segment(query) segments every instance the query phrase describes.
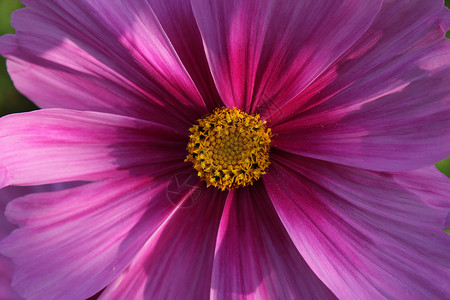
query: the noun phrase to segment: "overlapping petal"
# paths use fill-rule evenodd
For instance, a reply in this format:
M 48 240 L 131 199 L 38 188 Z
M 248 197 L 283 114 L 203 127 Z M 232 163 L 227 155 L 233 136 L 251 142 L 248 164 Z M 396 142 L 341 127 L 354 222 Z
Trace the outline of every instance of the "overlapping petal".
M 60 109 L 47 109 L 33 112 L 6 116 L 0 120 L 0 166 L 5 170 L 4 175 L 0 180 L 5 185 L 33 185 L 57 182 L 80 180 L 96 180 L 108 177 L 116 176 L 121 173 L 153 176 L 154 173 L 172 171 L 183 166 L 185 139 L 185 135 L 165 126 L 131 118 L 102 113 L 73 111 Z
M 57 192 L 34 194 L 13 201 L 6 209 L 9 220 L 19 225 L 20 229 L 16 230 L 1 243 L 1 253 L 13 258 L 16 269 L 12 284 L 26 299 L 85 299 L 95 294 L 111 282 L 128 266 L 151 236 L 155 233 L 186 200 L 191 191 L 191 186 L 199 185 L 199 178 L 191 177 L 190 186 L 183 189 L 175 196 L 168 197 L 168 188 L 173 178 L 171 173 L 157 178 L 121 176 L 71 189 Z M 187 170 L 180 170 L 181 174 Z
M 334 299 L 335 297 L 313 272 L 300 255 L 284 229 L 265 191 L 262 183 L 258 183 L 254 188 L 235 190 L 229 194 L 220 225 L 217 241 L 211 288 L 211 299 Z
M 88 1 L 83 0 L 74 2 L 58 1 L 23 1 L 27 7 L 14 13 L 12 23 L 18 34 L 1 37 L 0 42 L 0 53 L 8 58 L 8 70 L 17 88 L 41 107 L 58 107 L 74 109 L 100 111 L 141 118 L 167 124 L 167 119 L 162 116 L 172 116 L 172 124 L 189 124 L 206 111 L 202 98 L 147 1 L 109 1 L 104 0 Z
M 321 280 L 340 298 L 374 299 L 379 298 L 406 299 L 444 299 L 450 296 L 450 287 L 448 283 L 450 255 L 448 251 L 450 244 L 450 238 L 444 230 L 449 209 L 448 196 L 450 192 L 450 186 L 447 178 L 436 170 L 426 169 L 394 174 L 381 173 L 348 167 L 304 158 L 284 153 L 278 153 L 274 158 L 270 171 L 263 179 L 274 206 L 294 243 L 305 260 Z
M 450 86 L 447 81 L 450 76 L 450 41 L 444 37 L 445 32 L 442 27 L 445 22 L 450 20 L 450 12 L 443 6 L 442 1 L 385 1 L 381 11 L 367 32 L 360 38 L 358 42 L 341 57 L 297 98 L 278 110 L 271 122 L 273 129 L 277 134 L 273 143 L 275 147 L 294 153 L 311 157 L 368 169 L 383 171 L 399 171 L 410 170 L 428 165 L 450 156 Z
M 4 238 L 18 227 L 8 222 L 4 214 L 6 205 L 11 201 L 22 196 L 33 193 L 38 193 L 56 191 L 82 185 L 84 182 L 73 182 L 67 183 L 36 186 L 11 186 L 0 189 L 0 239 Z M 14 265 L 10 258 L 0 255 L 0 299 L 5 300 L 19 300 L 23 299 L 12 289 L 11 284 L 14 269 Z
M 206 0 L 192 0 L 192 7 L 205 45 L 208 61 L 220 95 L 228 107 L 237 107 L 253 113 L 258 106 L 265 107 L 272 105 L 281 106 L 296 96 L 344 52 L 358 40 L 368 27 L 378 11 L 382 1 L 357 1 L 353 0 L 335 1 L 310 0 L 306 1 L 291 0 L 287 1 L 266 0 L 260 1 L 222 0 L 218 1 Z M 264 116 L 267 112 L 259 111 Z
M 203 42 L 193 13 L 190 0 L 150 0 L 149 2 L 155 14 L 182 62 L 202 96 L 202 97 L 210 112 L 216 107 L 221 107 L 222 102 L 215 86 L 207 60 L 203 46 Z
M 173 216 L 149 241 L 143 250 L 132 263 L 105 291 L 102 295 L 102 299 L 184 299 L 189 300 L 209 298 L 214 251 L 218 227 L 227 192 L 221 192 L 216 189 L 205 189 L 204 185 L 194 190 L 189 199 Z M 187 181 L 181 179 L 181 186 Z
M 401 173 L 383 173 L 419 168 L 450 155 L 450 85 L 450 43 L 442 38 L 445 27 L 450 25 L 450 17 L 438 0 L 340 1 L 148 0 L 127 1 L 117 0 L 25 0 L 26 7 L 15 14 L 13 24 L 18 34 L 0 37 L 0 53 L 8 57 L 9 70 L 17 87 L 40 106 L 76 109 L 50 109 L 0 118 L 0 186 L 38 184 L 78 180 L 97 181 L 62 191 L 26 195 L 8 205 L 8 218 L 21 227 L 0 243 L 0 251 L 14 260 L 17 270 L 12 284 L 27 299 L 85 299 L 106 288 L 103 299 L 319 299 L 338 298 L 449 299 L 449 236 L 441 230 L 449 225 L 449 180 L 430 167 Z M 221 103 L 263 115 L 274 132 L 271 166 L 263 182 L 228 193 L 205 187 L 184 160 L 189 125 Z
M 12 289 L 11 284 L 14 267 L 13 262 L 8 258 L 0 254 L 0 299 L 11 300 L 19 300 L 23 299 Z M 4 189 L 0 189 L 0 239 L 5 238 L 15 227 L 10 223 L 6 219 L 4 215 L 5 205 L 10 201 L 15 198 L 17 193 L 15 191 L 11 191 Z

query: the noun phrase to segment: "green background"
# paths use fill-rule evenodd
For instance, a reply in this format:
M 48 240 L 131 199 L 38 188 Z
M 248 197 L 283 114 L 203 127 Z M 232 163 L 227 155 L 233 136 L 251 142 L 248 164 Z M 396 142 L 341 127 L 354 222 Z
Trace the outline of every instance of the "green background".
M 12 113 L 32 110 L 38 108 L 18 92 L 14 87 L 6 71 L 5 59 L 0 56 L 0 116 Z M 10 24 L 10 18 L 11 12 L 23 6 L 22 5 L 19 0 L 0 0 L 0 35 L 7 33 L 13 33 L 14 31 Z M 450 158 L 448 158 L 436 164 L 438 168 L 445 174 L 450 177 Z M 445 4 L 450 8 L 450 0 L 445 0 Z M 450 30 L 447 34 L 447 37 L 450 38 Z M 438 148 L 440 145 L 436 145 Z

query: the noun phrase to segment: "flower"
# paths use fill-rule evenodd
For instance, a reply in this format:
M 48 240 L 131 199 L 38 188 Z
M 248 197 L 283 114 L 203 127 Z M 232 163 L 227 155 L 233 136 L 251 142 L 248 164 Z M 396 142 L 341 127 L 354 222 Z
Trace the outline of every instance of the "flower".
M 449 237 L 443 230 L 448 224 L 450 182 L 431 164 L 450 155 L 449 41 L 443 37 L 450 20 L 448 10 L 437 0 L 247 1 L 243 0 L 100 0 L 60 1 L 28 0 L 12 17 L 17 34 L 0 38 L 0 53 L 7 57 L 10 74 L 17 88 L 43 109 L 32 112 L 6 116 L 0 120 L 0 185 L 35 185 L 83 180 L 90 183 L 59 191 L 27 195 L 8 204 L 6 216 L 20 227 L 1 242 L 1 253 L 13 259 L 16 267 L 12 285 L 26 299 L 85 299 L 105 288 L 102 299 L 375 299 L 442 299 L 450 296 L 448 283 Z M 237 118 L 239 109 L 255 119 L 254 127 L 267 126 L 265 141 L 270 138 L 269 167 L 261 171 L 261 178 L 244 180 L 248 186 L 235 188 L 231 185 L 207 186 L 206 182 L 240 174 L 223 173 L 225 156 L 247 145 L 239 136 L 224 138 L 226 114 L 212 118 L 212 112 L 228 108 L 231 117 Z M 229 152 L 188 143 L 216 136 Z M 220 151 L 207 163 L 215 168 L 213 177 L 199 156 L 214 150 Z M 229 132 L 242 129 L 249 141 L 265 135 L 230 124 Z M 246 164 L 250 158 L 230 158 L 229 164 Z M 203 125 L 216 128 L 206 134 Z

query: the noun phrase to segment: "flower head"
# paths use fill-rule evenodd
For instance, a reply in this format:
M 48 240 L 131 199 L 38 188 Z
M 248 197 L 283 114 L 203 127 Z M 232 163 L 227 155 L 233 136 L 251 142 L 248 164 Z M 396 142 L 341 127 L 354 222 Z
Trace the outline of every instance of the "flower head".
M 43 109 L 0 118 L 0 185 L 35 185 L 83 180 L 87 184 L 59 191 L 27 195 L 8 204 L 6 216 L 20 227 L 1 242 L 0 251 L 16 263 L 12 286 L 26 299 L 85 299 L 103 290 L 102 299 L 323 299 L 334 298 L 373 299 L 442 299 L 450 296 L 448 283 L 449 237 L 443 230 L 448 221 L 450 185 L 448 179 L 434 169 L 433 163 L 450 155 L 449 41 L 443 36 L 450 23 L 449 12 L 439 0 L 317 0 L 257 1 L 235 0 L 29 0 L 12 17 L 17 34 L 0 37 L 0 53 L 8 59 L 8 70 L 17 88 Z
M 266 121 L 261 121 L 259 115 L 249 115 L 238 109 L 221 108 L 215 110 L 212 114 L 198 120 L 199 124 L 190 128 L 191 135 L 187 148 L 189 153 L 186 159 L 194 164 L 194 169 L 198 171 L 198 176 L 206 182 L 208 187 L 212 185 L 222 190 L 236 188 L 251 185 L 263 175 L 269 164 L 269 153 L 271 137 L 271 130 L 265 128 Z

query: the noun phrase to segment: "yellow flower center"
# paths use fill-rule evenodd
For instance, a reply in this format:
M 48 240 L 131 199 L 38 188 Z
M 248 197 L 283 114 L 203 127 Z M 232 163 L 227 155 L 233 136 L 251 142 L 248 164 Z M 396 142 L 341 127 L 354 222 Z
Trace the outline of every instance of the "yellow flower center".
M 265 169 L 269 166 L 269 153 L 272 134 L 270 128 L 265 127 L 266 121 L 262 121 L 259 115 L 250 115 L 238 109 L 218 108 L 213 113 L 198 120 L 198 125 L 193 125 L 189 130 L 191 134 L 187 149 L 189 153 L 184 161 L 191 161 L 199 177 L 206 182 L 208 186 L 214 186 L 223 190 L 236 188 L 251 185 L 265 173 Z

